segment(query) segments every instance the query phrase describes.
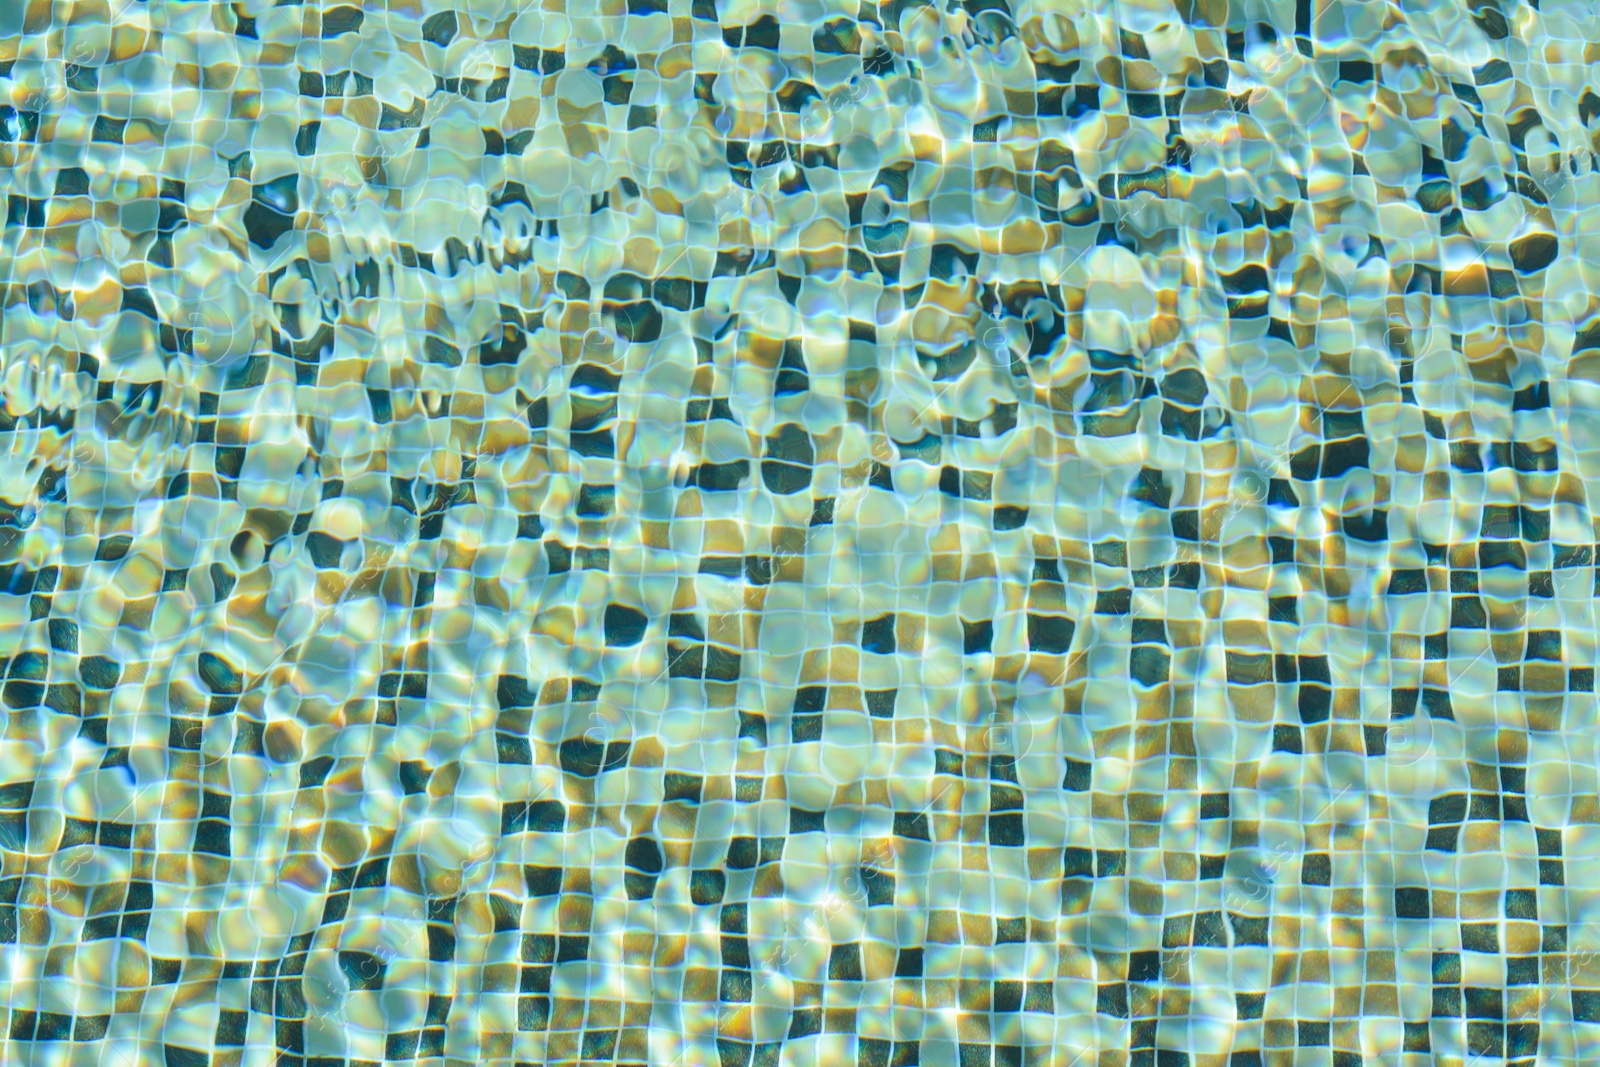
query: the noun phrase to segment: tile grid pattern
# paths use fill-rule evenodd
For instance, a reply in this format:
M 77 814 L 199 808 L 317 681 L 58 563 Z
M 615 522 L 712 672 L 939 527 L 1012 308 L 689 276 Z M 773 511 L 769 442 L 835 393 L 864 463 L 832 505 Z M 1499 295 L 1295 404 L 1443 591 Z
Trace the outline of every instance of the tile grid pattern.
M 1581 908 L 1592 848 L 1595 530 L 1586 495 L 1593 330 L 1582 284 L 1597 97 L 1580 86 L 1582 12 L 1484 8 L 1455 35 L 1372 4 L 1272 7 L 1270 26 L 1201 2 L 1165 14 L 853 4 L 800 18 L 645 0 L 584 14 L 309 5 L 26 5 L 0 16 L 0 148 L 7 171 L 1 555 L 0 933 L 13 977 L 0 1053 L 7 1062 L 775 1064 L 830 1056 L 869 1065 L 1583 1063 L 1600 1016 L 1600 975 Z

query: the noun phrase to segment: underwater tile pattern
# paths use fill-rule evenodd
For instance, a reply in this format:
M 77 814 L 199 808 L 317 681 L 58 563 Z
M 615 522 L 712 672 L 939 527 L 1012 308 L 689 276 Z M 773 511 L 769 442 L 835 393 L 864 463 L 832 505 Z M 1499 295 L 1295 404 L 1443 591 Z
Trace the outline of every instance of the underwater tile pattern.
M 941 0 L 393 0 L 389 2 L 0 1 L 0 704 L 0 951 L 5 967 L 0 1063 L 183 1067 L 610 1063 L 720 1067 L 1321 1067 L 1594 1063 L 1600 1054 L 1600 838 L 1595 709 L 1597 527 L 1587 488 L 1600 473 L 1600 9 L 1586 0 Z

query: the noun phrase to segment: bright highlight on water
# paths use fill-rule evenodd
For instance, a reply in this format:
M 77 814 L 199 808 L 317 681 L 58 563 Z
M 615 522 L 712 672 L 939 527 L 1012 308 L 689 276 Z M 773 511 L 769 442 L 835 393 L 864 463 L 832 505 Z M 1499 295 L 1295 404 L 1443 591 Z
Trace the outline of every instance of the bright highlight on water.
M 0 4 L 0 706 L 0 1063 L 187 1067 L 630 1064 L 657 1067 L 1398 1067 L 1591 1064 L 1600 1031 L 1595 691 L 1596 526 L 1587 488 L 1600 473 L 1600 304 L 1595 295 L 1600 8 L 1580 0 L 1113 0 L 635 0 L 336 3 L 325 0 L 15 0 Z

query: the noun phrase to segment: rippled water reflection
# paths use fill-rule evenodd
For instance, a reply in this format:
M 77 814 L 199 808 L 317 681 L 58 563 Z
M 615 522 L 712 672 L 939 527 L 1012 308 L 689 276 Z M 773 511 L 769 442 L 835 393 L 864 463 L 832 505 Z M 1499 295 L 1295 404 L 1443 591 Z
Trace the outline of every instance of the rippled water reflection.
M 1595 528 L 1586 492 L 1596 459 L 1595 166 L 1592 5 L 1154 2 L 605 0 L 594 5 L 85 2 L 0 4 L 0 179 L 6 186 L 0 350 L 0 949 L 9 961 L 5 1063 L 325 1064 L 806 1064 L 1181 1067 L 1588 1062 L 1600 1005 L 1593 924 Z

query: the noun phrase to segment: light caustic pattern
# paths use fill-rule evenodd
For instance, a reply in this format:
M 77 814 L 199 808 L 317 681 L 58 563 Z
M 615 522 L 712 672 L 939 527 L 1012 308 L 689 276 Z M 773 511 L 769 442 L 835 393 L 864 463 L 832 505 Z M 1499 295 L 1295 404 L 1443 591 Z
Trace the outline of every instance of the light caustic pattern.
M 1586 494 L 1600 467 L 1597 7 L 1586 0 L 1051 0 L 609 0 L 230 3 L 0 1 L 0 704 L 1 1062 L 118 1065 L 540 1064 L 1205 1067 L 1594 1063 L 1600 1031 L 1594 516 Z

